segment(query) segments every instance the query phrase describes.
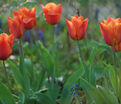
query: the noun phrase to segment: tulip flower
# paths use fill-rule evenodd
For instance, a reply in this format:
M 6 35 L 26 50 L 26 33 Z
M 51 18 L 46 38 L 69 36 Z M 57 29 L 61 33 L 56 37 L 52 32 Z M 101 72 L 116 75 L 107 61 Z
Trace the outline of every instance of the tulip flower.
M 84 37 L 86 33 L 87 26 L 88 22 L 88 18 L 87 18 L 84 20 L 82 16 L 79 17 L 76 15 L 71 17 L 71 21 L 70 21 L 66 19 L 66 22 L 69 34 L 73 40 L 82 40 Z
M 14 11 L 13 14 L 15 16 L 22 15 L 23 17 L 24 28 L 27 29 L 32 29 L 36 24 L 36 19 L 35 15 L 36 7 L 35 7 L 31 9 L 30 10 L 24 7 L 24 8 L 17 10 L 19 11 Z
M 0 33 L 0 60 L 5 60 L 11 55 L 12 51 L 12 47 L 14 40 L 14 35 L 12 34 L 8 36 L 6 33 L 2 33 L 1 35 Z
M 116 52 L 120 52 L 121 50 L 121 42 L 120 44 L 115 46 L 115 50 Z M 111 48 L 113 49 L 112 45 Z
M 24 27 L 22 19 L 22 16 L 18 15 L 20 16 L 15 16 L 13 19 L 9 17 L 8 18 L 9 28 L 9 32 L 14 35 L 14 37 L 18 39 L 22 37 L 24 34 Z
M 102 20 L 104 21 L 99 23 L 100 25 L 101 32 L 106 43 L 111 46 L 115 46 L 119 44 L 121 41 L 121 18 L 113 19 L 115 18 L 108 17 L 110 18 L 106 21 L 107 20 Z
M 49 3 L 44 6 L 42 4 L 40 5 L 44 13 L 45 18 L 48 24 L 54 25 L 58 23 L 60 21 L 62 12 L 62 4 L 55 5 L 57 4 L 54 3 Z

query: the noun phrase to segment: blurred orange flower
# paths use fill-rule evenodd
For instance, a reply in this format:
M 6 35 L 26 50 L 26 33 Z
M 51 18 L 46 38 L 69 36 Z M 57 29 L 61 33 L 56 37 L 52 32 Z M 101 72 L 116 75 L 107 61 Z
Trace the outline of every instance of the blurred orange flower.
M 86 33 L 86 31 L 88 23 L 88 18 L 87 18 L 84 20 L 82 16 L 78 17 L 76 14 L 75 16 L 71 16 L 71 21 L 70 21 L 66 19 L 66 22 L 69 34 L 73 40 L 79 40 L 83 39 Z
M 34 7 L 31 9 L 30 10 L 25 7 L 24 8 L 17 10 L 19 11 L 14 11 L 13 14 L 15 16 L 22 15 L 23 17 L 24 28 L 27 29 L 32 29 L 36 24 L 36 19 L 35 15 L 36 7 Z
M 62 4 L 55 5 L 57 4 L 54 3 L 49 3 L 44 6 L 42 4 L 40 5 L 44 13 L 45 18 L 48 24 L 54 25 L 58 23 L 60 21 L 62 12 Z
M 109 17 L 107 21 L 106 20 L 102 20 L 104 21 L 99 23 L 100 25 L 101 32 L 106 43 L 111 46 L 115 46 L 119 44 L 121 41 L 121 18 L 114 19 L 114 18 Z
M 14 35 L 14 37 L 18 39 L 22 37 L 24 34 L 24 27 L 22 19 L 22 16 L 20 15 L 16 16 L 15 15 L 13 19 L 9 17 L 8 17 L 9 31 L 10 33 Z
M 12 34 L 8 36 L 6 33 L 2 33 L 1 35 L 0 33 L 0 60 L 5 60 L 11 55 L 12 51 L 12 47 L 14 40 L 14 35 Z

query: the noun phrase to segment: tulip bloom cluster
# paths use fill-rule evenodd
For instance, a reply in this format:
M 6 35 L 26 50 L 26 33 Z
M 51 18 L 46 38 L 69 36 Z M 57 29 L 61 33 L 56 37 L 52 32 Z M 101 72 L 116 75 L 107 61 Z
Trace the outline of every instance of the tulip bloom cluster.
M 79 17 L 76 15 L 71 17 L 71 21 L 70 21 L 66 19 L 66 22 L 69 34 L 73 40 L 82 40 L 84 37 L 85 36 L 88 22 L 88 18 L 87 18 L 84 20 L 82 16 Z M 46 22 L 51 25 L 55 25 L 56 24 L 60 21 L 62 12 L 62 4 L 55 5 L 57 4 L 54 3 L 49 3 L 44 6 L 42 4 L 40 5 L 43 11 L 45 18 Z
M 36 9 L 35 7 L 31 9 L 30 10 L 24 7 L 24 8 L 17 10 L 19 11 L 14 11 L 13 14 L 13 18 L 9 17 L 8 16 L 9 31 L 11 35 L 9 35 L 9 36 L 5 33 L 0 34 L 0 60 L 4 60 L 8 58 L 12 53 L 12 46 L 15 38 L 16 39 L 20 39 L 24 34 L 24 30 L 27 29 L 31 29 L 36 25 L 36 21 L 35 14 Z
M 36 21 L 35 14 L 36 8 L 35 7 L 31 9 L 30 10 L 24 7 L 24 8 L 17 10 L 19 11 L 14 11 L 13 14 L 15 16 L 19 16 L 20 14 L 23 18 L 22 19 L 24 26 L 25 29 L 31 29 L 36 25 Z
M 31 29 L 36 25 L 36 21 L 35 14 L 36 8 L 35 7 L 31 9 L 30 10 L 24 7 L 25 8 L 20 9 L 17 11 L 13 11 L 13 19 L 10 17 L 8 17 L 9 31 L 11 33 L 15 35 L 13 36 L 17 39 L 21 38 L 24 34 L 24 29 Z
M 22 8 L 17 11 L 13 11 L 13 18 L 9 17 L 8 16 L 9 31 L 11 35 L 9 37 L 7 34 L 3 33 L 0 35 L 0 60 L 4 60 L 8 58 L 12 52 L 12 47 L 14 39 L 20 39 L 24 34 L 25 29 L 32 29 L 35 25 L 36 27 L 36 18 L 35 14 L 36 10 L 36 7 L 34 7 L 31 9 L 30 10 L 24 7 L 25 8 Z M 109 46 L 114 47 L 117 52 L 121 51 L 121 20 L 120 18 L 116 19 L 109 17 L 110 18 L 106 21 L 105 19 L 104 21 L 99 23 L 100 25 L 101 32 L 105 41 Z M 82 40 L 84 37 L 85 36 L 88 23 L 88 18 L 85 19 L 81 16 L 78 17 L 77 15 L 73 16 L 72 16 L 70 21 L 67 19 L 65 19 L 68 31 L 68 32 L 70 36 L 73 40 Z M 62 4 L 55 5 L 57 4 L 53 3 L 49 3 L 44 6 L 42 4 L 40 5 L 43 11 L 46 22 L 51 25 L 55 25 L 60 21 L 62 13 Z

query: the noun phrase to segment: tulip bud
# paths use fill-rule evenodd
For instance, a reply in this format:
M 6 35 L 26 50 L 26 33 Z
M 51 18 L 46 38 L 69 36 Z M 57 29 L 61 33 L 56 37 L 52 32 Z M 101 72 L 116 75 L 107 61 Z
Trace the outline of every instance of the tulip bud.
M 109 18 L 106 22 L 106 20 L 103 20 L 103 22 L 100 22 L 100 29 L 104 39 L 107 44 L 111 46 L 115 46 L 119 44 L 121 41 L 121 19 L 119 18 L 115 19 L 110 17 Z
M 15 16 L 13 19 L 9 17 L 8 17 L 9 31 L 10 33 L 14 35 L 14 37 L 18 39 L 22 37 L 24 34 L 24 26 L 22 20 L 22 16 L 18 15 L 20 16 Z
M 36 7 L 35 7 L 31 9 L 30 10 L 24 7 L 24 8 L 17 10 L 19 11 L 14 11 L 13 14 L 14 16 L 18 16 L 19 15 L 23 16 L 23 21 L 25 30 L 26 29 L 32 29 L 36 24 L 36 19 L 35 15 Z
M 87 26 L 88 22 L 88 18 L 87 18 L 84 20 L 82 16 L 79 17 L 76 15 L 71 17 L 71 21 L 70 21 L 66 19 L 66 22 L 69 34 L 73 40 L 82 40 L 84 37 L 86 33 Z
M 6 33 L 2 33 L 1 35 L 0 33 L 0 60 L 5 60 L 11 55 L 12 51 L 12 47 L 14 40 L 14 35 L 12 34 L 8 36 Z
M 43 4 L 40 5 L 44 13 L 45 18 L 47 23 L 53 25 L 57 24 L 60 20 L 61 19 L 62 9 L 62 4 L 55 5 L 57 4 L 54 3 L 50 3 L 46 4 L 46 6 L 41 5 Z

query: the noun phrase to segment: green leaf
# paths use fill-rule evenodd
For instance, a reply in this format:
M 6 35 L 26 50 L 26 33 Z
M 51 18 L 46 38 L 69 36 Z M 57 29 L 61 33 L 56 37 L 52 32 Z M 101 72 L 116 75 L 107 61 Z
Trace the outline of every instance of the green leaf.
M 101 42 L 93 40 L 94 41 L 88 41 L 87 45 L 90 47 L 97 47 L 98 48 L 97 52 L 99 50 L 98 54 L 99 52 L 100 54 L 104 52 L 105 50 L 109 50 L 107 51 L 112 52 L 110 47 L 106 44 L 103 42 Z M 100 48 L 101 48 L 101 49 L 100 50 Z
M 45 70 L 40 67 L 41 68 L 39 68 L 41 72 L 36 76 L 36 79 L 38 80 L 34 81 L 34 83 L 33 87 L 34 91 L 40 90 L 42 88 L 43 84 L 43 81 L 44 83 L 46 72 L 45 74 L 46 70 Z M 36 87 L 35 85 L 36 83 Z
M 25 96 L 28 97 L 30 86 L 30 82 L 26 71 L 25 69 L 23 75 L 20 71 L 20 69 L 19 71 L 15 64 L 11 61 L 9 59 L 8 63 L 9 61 L 10 66 L 16 81 L 17 81 L 19 85 L 21 85 L 22 88 L 24 93 L 25 93 Z M 25 79 L 26 79 L 26 80 L 25 81 Z
M 89 101 L 93 101 L 96 103 L 94 104 L 118 104 L 118 101 L 115 95 L 111 92 L 109 92 L 111 91 L 102 87 L 97 87 L 97 88 L 93 86 L 85 80 L 84 79 L 80 77 L 80 84 L 85 93 L 86 94 Z M 92 102 L 88 102 L 90 103 Z
M 93 68 L 94 68 L 94 61 L 96 50 L 94 47 L 91 51 L 91 53 L 89 59 L 89 67 L 90 65 L 88 72 L 89 70 L 89 81 L 92 85 L 96 85 L 96 81 L 95 72 Z
M 84 63 L 84 62 L 79 56 L 79 60 L 81 68 L 81 70 L 84 72 L 81 74 L 84 74 L 83 77 L 88 80 L 89 80 L 89 73 L 88 68 L 86 63 Z
M 116 97 L 112 91 L 111 93 L 111 91 L 100 86 L 98 88 L 100 93 L 105 96 L 103 97 L 109 102 L 107 103 L 114 104 L 118 104 L 118 101 Z
M 56 104 L 56 100 L 59 94 L 60 89 L 60 85 L 59 87 L 58 83 L 53 82 L 53 80 L 48 83 L 47 84 L 48 91 L 45 93 L 51 98 L 49 99 L 53 100 L 53 104 Z
M 108 65 L 107 64 L 107 69 L 109 73 L 109 77 L 111 84 L 114 90 L 115 89 L 117 88 L 115 78 L 115 71 L 113 67 L 114 66 Z
M 19 99 L 20 99 L 18 103 L 19 104 L 24 104 L 25 100 L 25 97 L 24 93 L 20 92 L 19 93 Z
M 76 83 L 82 74 L 82 70 L 79 70 L 77 71 L 71 75 L 71 76 L 67 81 L 64 86 L 61 97 L 61 104 L 70 104 L 71 100 L 72 100 L 71 89 L 72 85 L 76 84 Z
M 48 95 L 40 93 L 41 94 L 37 94 L 36 97 L 36 98 L 39 103 L 40 104 L 55 104 L 53 102 Z
M 88 59 L 91 66 L 93 65 L 95 56 L 96 49 L 94 48 L 92 48 L 91 53 L 89 59 Z
M 54 75 L 54 62 L 53 58 L 48 51 L 42 44 L 41 42 L 38 42 L 41 56 L 42 64 L 46 70 L 49 74 L 50 75 L 53 77 Z
M 7 87 L 3 84 L 0 82 L 0 101 L 1 99 L 4 103 L 5 101 L 5 104 L 15 104 L 14 100 L 11 93 Z
M 12 61 L 8 60 L 9 63 L 11 68 L 10 68 L 12 71 L 16 81 L 19 83 L 17 84 L 20 84 L 22 88 L 24 86 L 23 83 L 24 80 L 21 74 L 16 66 Z

